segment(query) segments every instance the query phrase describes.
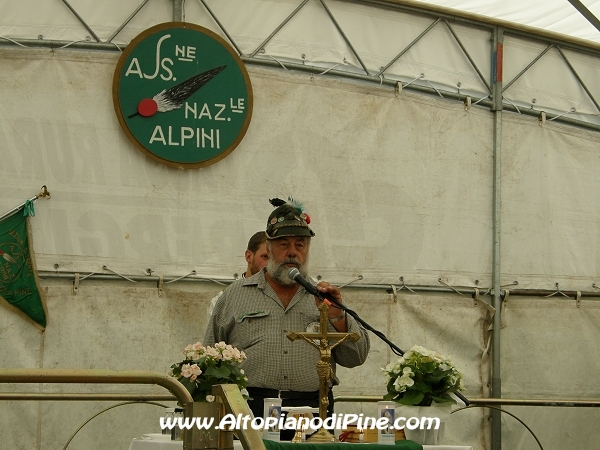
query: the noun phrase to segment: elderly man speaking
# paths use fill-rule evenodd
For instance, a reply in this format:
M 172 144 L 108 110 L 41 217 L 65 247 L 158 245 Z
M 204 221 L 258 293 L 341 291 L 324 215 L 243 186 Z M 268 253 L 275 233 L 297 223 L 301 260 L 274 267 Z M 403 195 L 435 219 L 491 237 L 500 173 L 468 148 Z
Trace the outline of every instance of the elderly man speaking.
M 315 368 L 320 355 L 318 350 L 305 343 L 291 341 L 285 336 L 289 331 L 304 332 L 318 332 L 320 299 L 312 295 L 288 276 L 289 269 L 296 268 L 306 279 L 311 239 L 316 235 L 309 227 L 310 219 L 299 203 L 292 200 L 271 199 L 271 203 L 276 207 L 268 218 L 266 230 L 269 261 L 265 268 L 249 278 L 238 280 L 228 287 L 216 304 L 205 335 L 204 344 L 211 345 L 223 341 L 245 352 L 248 357 L 243 366 L 249 382 L 250 407 L 256 417 L 263 416 L 263 403 L 265 398 L 282 398 L 282 406 L 319 406 L 319 378 Z M 353 317 L 345 315 L 344 311 L 331 305 L 328 311 L 330 332 L 357 332 L 361 337 L 356 343 L 349 340 L 338 345 L 332 352 L 332 364 L 334 372 L 336 363 L 349 368 L 364 364 L 370 348 L 368 333 Z M 321 280 L 316 286 L 319 291 L 332 296 L 341 304 L 342 298 L 339 288 Z M 333 404 L 330 390 L 330 409 Z

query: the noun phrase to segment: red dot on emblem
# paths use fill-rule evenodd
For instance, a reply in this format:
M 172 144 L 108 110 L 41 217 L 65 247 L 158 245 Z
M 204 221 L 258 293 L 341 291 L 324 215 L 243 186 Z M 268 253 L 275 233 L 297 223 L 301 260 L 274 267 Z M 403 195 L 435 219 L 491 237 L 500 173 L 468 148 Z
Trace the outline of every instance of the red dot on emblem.
M 158 106 L 155 100 L 148 98 L 142 100 L 138 105 L 138 113 L 144 117 L 148 117 L 153 115 L 158 111 Z

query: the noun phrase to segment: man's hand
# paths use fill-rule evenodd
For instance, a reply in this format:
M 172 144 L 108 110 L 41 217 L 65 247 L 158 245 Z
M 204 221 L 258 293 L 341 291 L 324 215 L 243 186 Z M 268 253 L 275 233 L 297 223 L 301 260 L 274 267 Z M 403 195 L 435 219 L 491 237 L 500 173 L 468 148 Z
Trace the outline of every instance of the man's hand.
M 332 285 L 328 282 L 324 281 L 319 281 L 316 287 L 318 291 L 329 294 L 340 303 L 343 303 L 342 296 L 340 290 L 337 286 Z M 343 310 L 342 310 L 335 306 L 335 304 L 326 300 L 329 307 L 328 312 L 328 316 L 331 320 L 343 314 Z M 321 300 L 317 297 L 315 297 L 317 307 L 321 304 Z

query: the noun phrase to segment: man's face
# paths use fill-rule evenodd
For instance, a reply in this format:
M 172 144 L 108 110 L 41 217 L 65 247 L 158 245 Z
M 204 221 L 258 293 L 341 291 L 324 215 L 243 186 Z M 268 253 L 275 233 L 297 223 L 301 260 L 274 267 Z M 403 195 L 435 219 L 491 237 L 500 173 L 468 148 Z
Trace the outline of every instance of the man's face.
M 259 247 L 255 253 L 251 252 L 250 250 L 246 250 L 245 257 L 252 276 L 258 272 L 264 267 L 266 266 L 269 258 L 267 248 L 266 242 L 263 242 Z
M 297 283 L 286 275 L 292 267 L 297 268 L 303 277 L 307 276 L 308 253 L 310 245 L 310 239 L 307 237 L 284 237 L 272 240 L 269 247 L 269 260 L 267 264 L 267 272 L 278 282 L 283 285 L 292 285 Z

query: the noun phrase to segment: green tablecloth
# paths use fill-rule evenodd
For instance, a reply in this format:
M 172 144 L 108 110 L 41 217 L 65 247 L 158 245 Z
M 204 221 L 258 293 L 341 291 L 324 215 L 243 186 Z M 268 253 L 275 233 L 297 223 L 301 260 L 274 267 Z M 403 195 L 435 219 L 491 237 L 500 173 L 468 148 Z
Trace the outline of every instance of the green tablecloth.
M 335 443 L 326 443 L 322 444 L 312 443 L 302 443 L 280 442 L 265 440 L 264 442 L 267 450 L 384 450 L 389 447 L 390 448 L 393 446 L 386 446 L 375 443 L 362 444 L 344 443 L 339 442 Z M 394 450 L 423 450 L 423 446 L 412 441 L 408 440 L 401 440 L 395 442 Z

